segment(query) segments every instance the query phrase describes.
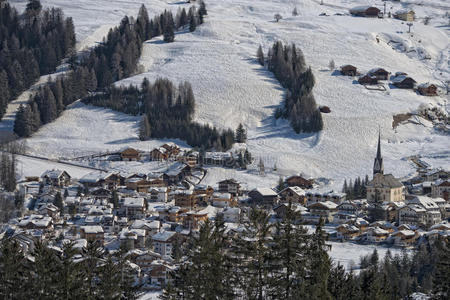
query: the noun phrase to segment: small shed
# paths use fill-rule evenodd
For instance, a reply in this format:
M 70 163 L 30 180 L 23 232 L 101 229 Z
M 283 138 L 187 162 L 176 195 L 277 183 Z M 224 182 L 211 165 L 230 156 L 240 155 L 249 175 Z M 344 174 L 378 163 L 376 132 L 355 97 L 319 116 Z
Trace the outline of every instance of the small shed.
M 371 76 L 367 74 L 362 76 L 358 79 L 358 83 L 362 84 L 363 85 L 374 85 L 378 84 L 378 80 L 375 76 Z
M 410 21 L 414 21 L 415 17 L 415 12 L 412 10 L 399 10 L 392 16 L 396 19 L 397 19 L 410 22 Z
M 423 83 L 418 86 L 418 90 L 421 95 L 428 96 L 436 96 L 437 94 L 437 87 L 435 84 L 427 83 Z
M 413 78 L 403 75 L 399 75 L 401 76 L 397 76 L 392 79 L 392 84 L 398 88 L 407 89 L 413 89 L 416 83 L 416 82 Z
M 373 76 L 374 76 L 379 80 L 388 80 L 390 72 L 389 72 L 382 68 L 374 68 L 368 72 L 368 75 Z
M 351 76 L 356 76 L 357 72 L 357 68 L 355 66 L 349 65 L 345 65 L 340 67 L 340 71 L 342 75 Z
M 378 17 L 381 11 L 377 8 L 372 6 L 358 6 L 349 10 L 350 13 L 355 16 L 368 17 Z

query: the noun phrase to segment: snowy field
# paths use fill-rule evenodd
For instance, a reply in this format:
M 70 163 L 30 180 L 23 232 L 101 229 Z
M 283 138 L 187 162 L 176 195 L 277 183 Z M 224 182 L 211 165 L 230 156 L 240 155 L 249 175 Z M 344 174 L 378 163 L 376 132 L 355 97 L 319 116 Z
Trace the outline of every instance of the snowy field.
M 332 58 L 338 66 L 351 63 L 363 72 L 375 67 L 382 67 L 393 73 L 400 71 L 406 72 L 419 83 L 429 81 L 439 84 L 450 77 L 450 38 L 445 13 L 450 7 L 446 1 L 423 1 L 403 3 L 387 3 L 387 9 L 393 12 L 400 8 L 413 8 L 419 20 L 412 26 L 412 34 L 408 34 L 406 23 L 395 19 L 359 18 L 335 13 L 347 14 L 350 7 L 369 3 L 364 1 L 332 0 L 320 5 L 320 1 L 254 0 L 211 1 L 207 2 L 208 13 L 206 23 L 198 27 L 194 33 L 184 32 L 177 34 L 174 43 L 167 44 L 158 39 L 146 41 L 140 63 L 146 72 L 122 81 L 118 84 L 139 84 L 145 76 L 151 80 L 163 75 L 174 81 L 188 80 L 192 83 L 196 100 L 196 120 L 223 128 L 235 128 L 240 121 L 248 128 L 248 145 L 253 157 L 264 159 L 267 175 L 261 179 L 253 167 L 248 172 L 209 168 L 205 183 L 214 184 L 225 177 L 234 177 L 253 186 L 274 185 L 278 177 L 301 173 L 307 176 L 330 178 L 329 188 L 340 189 L 343 179 L 370 174 L 375 153 L 378 125 L 382 131 L 382 149 L 385 160 L 385 171 L 400 177 L 414 174 L 414 167 L 405 157 L 419 154 L 435 167 L 450 168 L 450 137 L 435 131 L 428 122 L 418 125 L 400 125 L 396 130 L 392 130 L 392 116 L 398 113 L 415 112 L 422 104 L 430 104 L 448 110 L 448 96 L 428 97 L 417 95 L 412 91 L 387 87 L 387 92 L 370 91 L 355 83 L 354 79 L 336 75 L 328 69 L 328 63 Z M 137 138 L 137 118 L 106 110 L 76 103 L 55 122 L 44 127 L 27 141 L 31 153 L 55 157 L 70 157 L 132 146 L 145 151 L 165 141 L 140 142 Z M 256 48 L 261 44 L 266 52 L 275 40 L 296 44 L 302 50 L 316 77 L 315 96 L 318 104 L 330 106 L 331 114 L 324 114 L 325 129 L 322 133 L 310 135 L 296 135 L 285 121 L 274 119 L 273 114 L 283 99 L 284 91 L 270 73 L 255 62 Z M 97 43 L 112 25 L 117 25 L 125 14 L 136 15 L 141 2 L 147 6 L 150 16 L 165 9 L 175 10 L 187 5 L 177 1 L 130 1 L 44 0 L 42 4 L 62 7 L 67 15 L 74 18 L 80 49 Z M 284 18 L 277 23 L 273 19 L 274 13 L 280 13 Z M 424 25 L 421 18 L 431 16 L 430 25 Z M 297 17 L 290 16 L 295 5 L 299 13 Z M 25 1 L 10 1 L 19 4 L 23 7 Z M 276 163 L 278 171 L 270 171 Z M 422 59 L 425 54 L 431 59 Z M 319 16 L 323 12 L 330 16 Z M 376 6 L 378 2 L 368 1 Z

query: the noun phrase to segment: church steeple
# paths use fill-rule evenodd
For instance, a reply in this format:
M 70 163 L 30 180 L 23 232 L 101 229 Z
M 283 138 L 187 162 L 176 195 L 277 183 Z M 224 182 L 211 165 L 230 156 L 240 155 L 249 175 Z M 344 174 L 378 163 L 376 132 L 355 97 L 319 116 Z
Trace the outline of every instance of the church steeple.
M 376 157 L 374 161 L 373 175 L 375 176 L 375 174 L 383 174 L 384 172 L 383 159 L 381 155 L 381 133 L 379 129 L 379 135 L 378 142 L 377 153 Z

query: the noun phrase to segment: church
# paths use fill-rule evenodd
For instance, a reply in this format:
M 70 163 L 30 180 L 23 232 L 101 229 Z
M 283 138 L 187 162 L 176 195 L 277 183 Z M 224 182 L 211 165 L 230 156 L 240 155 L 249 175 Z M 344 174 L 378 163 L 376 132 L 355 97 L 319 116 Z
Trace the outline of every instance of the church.
M 381 153 L 381 135 L 379 132 L 377 152 L 374 162 L 373 173 L 373 179 L 366 185 L 367 191 L 367 198 L 368 202 L 373 202 L 377 201 L 384 202 L 401 202 L 405 200 L 404 190 L 405 189 L 402 183 L 391 174 L 384 174 L 384 170 L 383 159 Z

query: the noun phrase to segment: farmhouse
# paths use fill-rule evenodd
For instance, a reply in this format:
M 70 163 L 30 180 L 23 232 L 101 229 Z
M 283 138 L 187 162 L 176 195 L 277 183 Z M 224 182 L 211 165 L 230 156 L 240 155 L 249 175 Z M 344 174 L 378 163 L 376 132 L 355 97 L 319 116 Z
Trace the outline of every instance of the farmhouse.
M 407 89 L 413 89 L 416 83 L 416 81 L 410 77 L 404 75 L 400 75 L 395 77 L 392 79 L 392 84 L 398 88 Z
M 429 83 L 423 83 L 418 86 L 418 90 L 421 95 L 428 96 L 436 96 L 437 94 L 437 86 L 433 84 Z
M 380 13 L 380 9 L 377 8 L 372 6 L 357 6 L 359 7 L 355 7 L 349 10 L 350 13 L 355 16 L 368 17 L 378 17 L 378 16 Z
M 396 19 L 397 19 L 410 22 L 410 21 L 414 21 L 415 17 L 415 12 L 412 10 L 399 10 L 392 16 Z
M 373 68 L 375 69 L 371 69 L 368 73 L 369 76 L 374 76 L 379 80 L 388 80 L 389 78 L 389 72 L 382 68 Z
M 340 67 L 340 72 L 342 75 L 351 76 L 356 76 L 357 74 L 357 68 L 355 66 L 349 65 L 345 65 Z

